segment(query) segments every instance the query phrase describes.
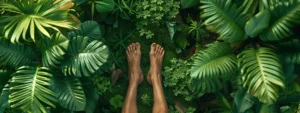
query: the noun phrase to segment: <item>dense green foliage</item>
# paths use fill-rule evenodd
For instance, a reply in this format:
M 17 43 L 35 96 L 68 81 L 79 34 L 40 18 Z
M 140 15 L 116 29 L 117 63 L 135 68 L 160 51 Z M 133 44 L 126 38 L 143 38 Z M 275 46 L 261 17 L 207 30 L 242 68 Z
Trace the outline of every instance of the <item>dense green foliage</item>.
M 149 53 L 151 43 L 155 42 L 163 46 L 165 50 L 165 55 L 162 73 L 165 95 L 169 108 L 169 113 L 222 113 L 293 113 L 300 112 L 300 86 L 299 82 L 300 66 L 300 35 L 297 31 L 300 27 L 300 0 L 294 0 L 0 0 L 0 88 L 2 89 L 0 99 L 0 113 L 20 113 L 24 112 L 43 113 L 65 113 L 76 112 L 97 113 L 120 113 L 124 101 L 128 84 L 127 70 L 128 69 L 125 52 L 128 45 L 137 42 L 141 44 L 142 57 L 141 68 L 146 77 L 149 67 Z M 137 97 L 139 112 L 150 113 L 153 103 L 152 87 L 144 81 L 139 87 Z

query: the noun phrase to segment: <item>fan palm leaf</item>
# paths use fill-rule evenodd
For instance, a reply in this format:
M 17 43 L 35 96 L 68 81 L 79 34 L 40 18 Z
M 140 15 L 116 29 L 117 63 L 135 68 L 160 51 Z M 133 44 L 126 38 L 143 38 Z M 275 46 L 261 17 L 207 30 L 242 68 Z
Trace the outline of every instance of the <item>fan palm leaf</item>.
M 300 24 L 300 1 L 298 0 L 285 0 L 281 1 L 276 3 L 277 4 L 271 5 L 269 9 L 271 13 L 271 17 L 270 24 L 267 30 L 260 35 L 260 38 L 264 41 L 277 41 L 288 37 L 292 35 L 292 28 L 298 24 Z
M 229 44 L 222 42 L 214 42 L 216 43 L 209 44 L 205 50 L 198 52 L 194 58 L 194 62 L 191 68 L 191 78 L 192 76 L 191 87 L 193 89 L 202 89 L 201 92 L 211 92 L 216 91 L 216 90 L 221 88 L 220 82 L 219 80 L 220 76 L 227 76 L 235 71 L 237 67 L 236 64 L 236 57 L 232 52 L 232 50 Z
M 108 47 L 103 44 L 103 42 L 97 41 L 95 40 L 89 43 L 88 42 L 88 37 L 76 36 L 78 37 L 73 37 L 69 45 L 68 51 L 68 55 L 69 59 L 63 64 L 64 75 L 86 76 L 90 76 L 100 69 L 103 64 L 107 61 L 109 53 Z
M 252 48 L 245 50 L 241 53 L 238 56 L 238 64 L 241 69 L 242 77 L 243 81 L 243 85 L 247 90 L 247 92 L 256 97 L 262 102 L 268 104 L 270 104 L 275 103 L 278 97 L 278 91 L 280 87 L 284 88 L 285 87 L 284 82 L 283 70 L 281 64 L 280 64 L 276 54 L 275 54 L 274 50 L 273 50 L 269 48 L 261 47 L 259 48 Z
M 203 10 L 203 14 L 201 16 L 202 18 L 206 18 L 204 23 L 209 26 L 213 26 L 215 31 L 220 34 L 220 39 L 221 39 L 227 42 L 233 42 L 242 41 L 246 39 L 247 37 L 244 30 L 244 27 L 248 18 L 243 12 L 243 8 L 242 7 L 238 8 L 237 7 L 236 5 L 232 3 L 232 0 L 202 0 L 200 1 L 203 5 L 199 7 Z
M 53 34 L 51 39 L 47 39 L 41 40 L 40 44 L 42 51 L 42 58 L 43 66 L 51 67 L 55 67 L 58 63 L 59 65 L 63 59 L 69 43 L 69 40 L 63 35 L 59 33 Z
M 80 82 L 76 77 L 68 76 L 57 76 L 59 77 L 55 77 L 53 86 L 54 90 L 54 91 L 57 95 L 57 98 L 60 105 L 73 111 L 83 111 L 85 107 L 86 103 L 86 99 L 84 91 Z
M 56 2 L 52 0 L 42 0 L 38 1 L 34 0 L 16 0 L 15 2 L 11 3 L 4 3 L 0 4 L 0 9 L 4 10 L 5 11 L 13 13 L 15 15 L 9 16 L 4 16 L 0 17 L 0 25 L 4 23 L 5 23 L 4 29 L 5 33 L 4 34 L 6 38 L 10 38 L 11 42 L 16 43 L 14 42 L 19 42 L 20 38 L 24 39 L 24 41 L 35 41 L 37 37 L 36 34 L 38 33 L 42 36 L 46 36 L 50 38 L 51 36 L 51 31 L 61 31 L 58 29 L 63 28 L 70 29 L 75 28 L 74 25 L 74 21 L 70 20 L 73 18 L 69 15 L 69 10 L 59 10 L 59 7 L 68 2 L 70 1 L 68 0 L 62 0 L 58 2 Z M 29 40 L 27 34 L 30 34 L 30 38 Z
M 14 44 L 10 43 L 9 41 L 4 39 L 0 39 L 0 67 L 1 65 L 8 66 L 13 68 L 17 68 L 24 65 L 30 64 L 32 62 L 35 55 L 33 50 L 30 47 L 22 45 Z
M 46 113 L 45 107 L 44 107 L 42 103 L 44 103 L 53 107 L 55 107 L 55 105 L 51 102 L 56 102 L 55 93 L 48 88 L 50 85 L 50 79 L 52 76 L 49 69 L 45 67 L 37 67 L 23 66 L 19 68 L 18 68 L 16 72 L 13 75 L 12 79 L 10 83 L 11 88 L 10 86 L 9 104 L 10 102 L 12 108 L 19 108 L 24 110 L 28 112 L 41 113 Z

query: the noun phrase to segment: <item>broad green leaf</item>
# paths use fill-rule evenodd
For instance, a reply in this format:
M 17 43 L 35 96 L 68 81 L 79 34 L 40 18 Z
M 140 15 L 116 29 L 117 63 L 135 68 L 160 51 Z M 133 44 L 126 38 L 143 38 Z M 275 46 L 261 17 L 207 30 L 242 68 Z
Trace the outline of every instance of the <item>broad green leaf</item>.
M 12 108 L 19 108 L 28 112 L 41 113 L 45 113 L 46 111 L 44 104 L 54 107 L 56 106 L 52 103 L 58 101 L 55 97 L 55 93 L 51 91 L 48 87 L 50 86 L 50 79 L 52 76 L 49 69 L 45 67 L 37 67 L 23 66 L 19 68 L 18 68 L 16 72 L 13 75 L 10 85 L 9 103 L 10 103 Z
M 100 69 L 103 64 L 106 63 L 107 59 L 108 59 L 109 53 L 108 47 L 103 44 L 103 42 L 97 41 L 95 40 L 89 43 L 88 42 L 88 38 L 86 37 L 76 36 L 78 37 L 73 37 L 70 41 L 70 42 L 67 54 L 66 60 L 63 64 L 62 68 L 65 75 L 73 75 L 81 77 L 82 76 L 90 76 Z
M 213 92 L 221 88 L 221 83 L 218 78 L 225 78 L 229 76 L 230 74 L 234 73 L 237 68 L 236 63 L 236 57 L 232 52 L 232 50 L 229 44 L 222 42 L 214 42 L 216 43 L 209 44 L 206 49 L 202 50 L 200 50 L 193 59 L 193 64 L 191 70 L 191 77 L 192 79 L 191 84 L 191 88 L 196 90 L 196 92 L 200 92 L 204 93 L 209 92 Z
M 242 13 L 243 9 L 243 7 L 239 7 L 233 3 L 232 4 L 232 0 L 201 0 L 200 3 L 204 4 L 199 7 L 203 10 L 201 17 L 205 19 L 204 23 L 209 26 L 212 26 L 213 30 L 214 31 L 219 34 L 220 34 L 220 39 L 225 41 L 228 42 L 237 42 L 242 41 L 247 39 L 247 36 L 244 30 L 245 25 L 248 18 L 246 14 Z
M 235 95 L 234 97 L 234 101 L 238 110 L 239 113 L 243 113 L 247 110 L 251 108 L 254 104 L 254 98 L 253 100 L 252 96 L 242 89 L 240 90 L 238 90 Z
M 34 51 L 30 47 L 22 45 L 14 44 L 9 41 L 5 39 L 0 39 L 0 65 L 9 66 L 7 67 L 17 68 L 24 65 L 30 64 L 33 60 L 35 56 L 35 55 Z
M 57 97 L 59 104 L 65 108 L 66 108 L 73 111 L 83 111 L 85 107 L 86 103 L 86 99 L 85 94 L 80 81 L 79 82 L 78 78 L 70 76 L 56 76 L 58 77 L 54 77 L 53 88 L 54 91 L 57 95 Z
M 293 32 L 292 28 L 300 24 L 300 1 L 298 0 L 286 0 L 282 1 L 275 2 L 277 3 L 269 6 L 271 7 L 269 8 L 271 15 L 270 24 L 267 30 L 260 35 L 260 39 L 264 41 L 277 41 L 290 37 L 293 33 Z
M 243 78 L 243 85 L 247 90 L 248 93 L 256 97 L 262 102 L 266 104 L 272 104 L 276 102 L 279 95 L 279 88 L 284 88 L 285 86 L 284 82 L 283 69 L 275 53 L 272 49 L 264 47 L 261 47 L 257 48 L 250 48 L 244 51 L 238 55 L 238 64 L 240 69 L 241 67 L 241 71 Z
M 198 4 L 199 2 L 199 0 L 181 0 L 181 8 L 184 9 L 192 7 Z
M 66 37 L 59 33 L 57 33 L 51 36 L 53 37 L 50 39 L 45 39 L 40 42 L 42 51 L 42 61 L 44 66 L 51 67 L 56 67 L 56 65 L 60 64 L 64 58 L 63 54 L 64 55 L 67 49 L 69 42 L 69 41 Z
M 275 105 L 272 105 L 262 104 L 260 108 L 260 109 L 259 113 L 275 113 L 276 112 L 275 109 Z
M 246 23 L 245 30 L 248 36 L 252 37 L 253 38 L 257 36 L 261 33 L 267 28 L 268 28 L 269 25 L 270 15 L 269 11 L 265 10 L 262 12 L 260 12 L 253 17 Z
M 100 39 L 102 35 L 101 30 L 99 24 L 95 21 L 87 21 L 83 23 L 82 22 L 79 26 L 79 29 L 74 31 L 69 32 L 68 36 L 70 37 L 68 38 L 72 38 L 78 36 L 83 36 L 83 37 L 87 36 L 91 39 L 95 40 L 99 40 Z
M 115 4 L 114 0 L 97 0 L 95 1 L 96 5 L 97 6 L 95 6 L 97 11 L 101 13 L 104 13 L 112 11 L 114 8 Z

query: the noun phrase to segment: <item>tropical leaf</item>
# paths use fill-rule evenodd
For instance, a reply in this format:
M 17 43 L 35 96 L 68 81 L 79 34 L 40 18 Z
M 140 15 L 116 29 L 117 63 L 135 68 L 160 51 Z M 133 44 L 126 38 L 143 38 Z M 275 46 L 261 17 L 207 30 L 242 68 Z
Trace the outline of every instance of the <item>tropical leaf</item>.
M 74 31 L 69 32 L 68 36 L 70 37 L 83 36 L 83 37 L 87 36 L 91 39 L 95 40 L 99 40 L 100 39 L 102 35 L 100 27 L 98 23 L 94 21 L 87 21 L 83 23 L 82 22 L 79 26 L 79 29 Z
M 247 90 L 247 92 L 256 97 L 262 102 L 266 104 L 271 104 L 277 101 L 278 95 L 278 91 L 280 87 L 284 88 L 285 87 L 284 82 L 283 70 L 281 64 L 280 64 L 276 54 L 275 53 L 273 49 L 262 47 L 258 47 L 260 48 L 252 48 L 245 50 L 241 53 L 238 56 L 238 64 L 241 69 L 241 71 L 243 78 L 243 85 Z
M 181 0 L 181 8 L 184 9 L 192 7 L 198 4 L 199 2 L 199 0 Z
M 40 36 L 45 36 L 50 38 L 51 36 L 52 31 L 61 31 L 58 29 L 63 28 L 70 29 L 75 28 L 74 25 L 74 21 L 72 21 L 72 17 L 69 14 L 69 10 L 63 10 L 59 9 L 61 6 L 70 1 L 71 0 L 62 0 L 58 2 L 56 2 L 53 0 L 18 0 L 11 3 L 4 3 L 0 4 L 0 9 L 9 12 L 16 14 L 12 16 L 1 16 L 0 21 L 0 25 L 4 23 L 5 25 L 4 29 L 5 33 L 4 32 L 5 37 L 10 39 L 12 43 L 19 42 L 20 42 L 21 37 L 24 41 L 35 41 L 37 37 L 36 34 L 40 34 Z M 28 39 L 28 34 L 30 34 L 30 39 Z
M 95 85 L 93 84 L 95 84 L 95 80 L 92 78 L 84 78 L 86 79 L 81 79 L 81 81 L 85 94 L 86 100 L 86 104 L 84 110 L 87 113 L 94 113 L 97 107 L 97 103 L 99 98 L 99 93 Z M 108 79 L 109 83 L 111 82 Z
M 35 56 L 34 51 L 30 47 L 22 45 L 14 44 L 10 43 L 9 41 L 4 39 L 0 39 L 0 67 L 1 65 L 8 66 L 13 68 L 17 68 L 24 65 L 30 64 Z
M 8 106 L 9 108 L 9 102 L 8 104 L 9 96 L 9 84 L 6 84 L 4 88 L 2 90 L 0 98 L 0 113 L 5 113 L 5 110 Z
M 273 105 L 262 104 L 260 108 L 260 109 L 259 113 L 275 113 L 276 111 L 275 110 L 275 106 Z
M 279 55 L 283 56 L 285 60 L 285 62 L 300 64 L 300 41 L 298 39 L 294 39 L 292 40 L 287 42 L 283 42 L 278 45 L 279 49 Z
M 243 9 L 242 7 L 236 7 L 238 6 L 234 4 L 233 5 L 232 0 L 202 0 L 200 1 L 203 5 L 199 7 L 203 10 L 203 15 L 202 13 L 201 17 L 206 19 L 204 23 L 209 26 L 213 26 L 215 31 L 220 34 L 220 39 L 221 39 L 227 42 L 235 42 L 242 41 L 246 39 L 247 39 L 247 35 L 245 33 L 244 29 L 246 22 L 249 18 L 245 15 L 247 14 L 242 13 Z
M 85 107 L 86 103 L 86 99 L 85 94 L 80 81 L 79 82 L 78 78 L 70 76 L 56 76 L 58 77 L 54 77 L 53 89 L 56 94 L 57 94 L 57 98 L 60 105 L 73 111 L 83 111 Z
M 77 36 L 72 39 L 69 45 L 68 52 L 69 59 L 63 64 L 63 70 L 65 75 L 85 76 L 90 76 L 100 69 L 103 64 L 107 61 L 109 53 L 108 47 L 103 44 L 102 42 L 98 41 L 95 40 L 89 43 L 88 42 L 88 38 L 86 37 Z
M 109 12 L 113 10 L 115 5 L 115 1 L 113 0 L 96 0 L 95 2 L 96 6 L 96 10 L 101 13 L 104 13 Z
M 221 42 L 217 42 L 207 45 L 207 49 L 199 51 L 196 55 L 194 59 L 194 62 L 191 68 L 191 78 L 192 76 L 191 87 L 192 89 L 196 88 L 197 89 L 203 89 L 199 91 L 201 92 L 213 92 L 221 88 L 220 82 L 218 79 L 221 77 L 219 76 L 224 77 L 224 78 L 230 74 L 234 73 L 237 67 L 236 64 L 236 58 L 232 51 L 231 47 L 227 43 Z
M 37 67 L 23 66 L 19 68 L 18 68 L 16 72 L 14 73 L 10 84 L 10 88 L 9 103 L 10 103 L 12 108 L 19 108 L 24 110 L 28 112 L 41 113 L 46 113 L 46 110 L 42 103 L 44 103 L 53 107 L 55 107 L 55 105 L 51 102 L 56 102 L 55 93 L 51 91 L 48 87 L 50 86 L 50 79 L 52 76 L 49 69 L 45 67 Z
M 59 33 L 57 33 L 51 36 L 53 37 L 50 39 L 45 39 L 41 40 L 39 44 L 40 44 L 42 51 L 42 58 L 43 66 L 51 67 L 55 67 L 56 65 L 61 63 L 61 62 L 64 58 L 65 52 L 67 49 L 69 42 L 69 40 L 63 35 Z
M 251 108 L 254 104 L 254 101 L 251 95 L 247 93 L 244 89 L 241 89 L 237 91 L 234 97 L 234 101 L 236 105 L 236 109 L 237 108 L 239 113 L 243 113 L 247 110 Z
M 270 25 L 266 31 L 261 34 L 260 37 L 263 41 L 276 41 L 281 40 L 285 38 L 287 38 L 292 35 L 292 28 L 298 24 L 300 24 L 300 1 L 298 0 L 286 0 L 278 2 L 275 4 L 270 6 L 269 11 L 270 9 L 271 16 Z
M 269 11 L 265 10 L 265 11 L 260 12 L 253 17 L 246 23 L 245 30 L 247 35 L 253 38 L 257 36 L 261 33 L 267 28 L 268 28 L 269 25 L 270 15 Z

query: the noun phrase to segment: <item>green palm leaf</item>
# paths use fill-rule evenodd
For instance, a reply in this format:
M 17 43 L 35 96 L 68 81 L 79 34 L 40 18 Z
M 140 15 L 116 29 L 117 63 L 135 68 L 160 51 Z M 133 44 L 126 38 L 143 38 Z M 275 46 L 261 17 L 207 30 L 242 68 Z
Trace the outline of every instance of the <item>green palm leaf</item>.
M 214 26 L 214 30 L 221 35 L 220 38 L 221 39 L 227 42 L 233 42 L 242 41 L 246 39 L 247 37 L 244 30 L 245 25 L 248 18 L 243 12 L 243 8 L 242 7 L 238 8 L 235 4 L 233 4 L 231 0 L 202 0 L 200 1 L 203 5 L 199 7 L 203 10 L 203 14 L 201 16 L 202 18 L 206 18 L 205 23 L 205 24 L 210 26 Z
M 51 39 L 45 39 L 40 42 L 40 44 L 42 51 L 42 59 L 43 65 L 49 67 L 49 66 L 54 67 L 56 67 L 54 66 L 61 63 L 61 62 L 64 58 L 65 52 L 67 49 L 69 42 L 69 40 L 63 35 L 59 33 L 55 33 L 57 34 L 53 35 Z
M 99 40 L 100 39 L 102 35 L 100 27 L 97 22 L 93 21 L 87 21 L 83 23 L 82 22 L 79 26 L 79 29 L 74 31 L 69 32 L 69 37 L 82 36 L 84 37 L 87 36 L 91 39 L 95 40 Z
M 85 107 L 86 103 L 86 99 L 85 94 L 83 90 L 82 86 L 80 82 L 76 77 L 68 76 L 58 76 L 60 77 L 55 77 L 53 86 L 54 90 L 54 91 L 57 95 L 58 101 L 60 105 L 73 111 L 83 111 Z
M 13 13 L 15 14 L 12 16 L 1 16 L 0 19 L 0 25 L 5 24 L 4 30 L 5 32 L 4 34 L 6 38 L 9 38 L 13 43 L 18 42 L 19 42 L 21 38 L 26 41 L 35 41 L 37 37 L 36 34 L 40 34 L 40 36 L 45 36 L 50 38 L 51 36 L 52 31 L 61 31 L 58 29 L 63 28 L 70 29 L 75 28 L 74 26 L 74 22 L 69 14 L 69 10 L 60 10 L 59 7 L 68 2 L 70 1 L 68 0 L 62 0 L 58 2 L 56 2 L 53 0 L 17 0 L 11 3 L 4 3 L 0 4 L 0 9 L 4 8 L 2 10 Z M 30 39 L 28 39 L 28 34 L 30 34 Z
M 45 107 L 44 107 L 42 103 L 44 103 L 53 107 L 55 107 L 55 105 L 51 102 L 56 102 L 55 93 L 51 91 L 48 87 L 50 86 L 50 79 L 52 76 L 49 69 L 45 67 L 39 67 L 21 66 L 13 75 L 13 77 L 10 84 L 10 88 L 9 103 L 10 103 L 12 108 L 18 108 L 28 111 L 26 112 L 42 113 L 46 113 Z
M 63 65 L 64 74 L 66 75 L 85 76 L 90 76 L 100 69 L 103 64 L 107 61 L 109 53 L 108 47 L 103 44 L 102 42 L 98 41 L 95 40 L 89 43 L 88 44 L 88 39 L 87 37 L 77 36 L 72 39 L 69 46 L 68 51 L 68 59 Z
M 270 25 L 269 27 L 264 33 L 260 35 L 260 38 L 265 41 L 277 41 L 288 37 L 292 35 L 292 28 L 298 24 L 300 24 L 300 1 L 298 0 L 284 0 L 282 1 L 270 6 L 269 11 L 270 9 L 271 15 Z
M 22 45 L 14 44 L 10 43 L 9 41 L 4 39 L 0 39 L 0 67 L 1 65 L 8 66 L 13 68 L 17 68 L 21 66 L 29 64 L 33 61 L 33 57 L 35 56 L 34 52 L 30 47 Z
M 237 67 L 236 64 L 236 57 L 232 52 L 232 50 L 229 44 L 222 42 L 216 42 L 211 44 L 207 45 L 207 49 L 204 50 L 197 53 L 194 59 L 194 62 L 191 69 L 191 75 L 192 79 L 191 84 L 191 88 L 201 92 L 213 92 L 221 88 L 221 84 L 219 80 L 220 76 L 224 78 L 235 71 Z
M 241 72 L 243 77 L 243 85 L 247 90 L 250 94 L 256 97 L 262 102 L 268 104 L 270 104 L 275 103 L 278 97 L 278 90 L 281 86 L 283 88 L 285 87 L 284 82 L 283 70 L 281 64 L 280 64 L 276 54 L 275 54 L 274 50 L 273 50 L 269 48 L 262 47 L 258 48 L 251 48 L 244 51 L 238 55 L 239 67 L 241 68 Z

